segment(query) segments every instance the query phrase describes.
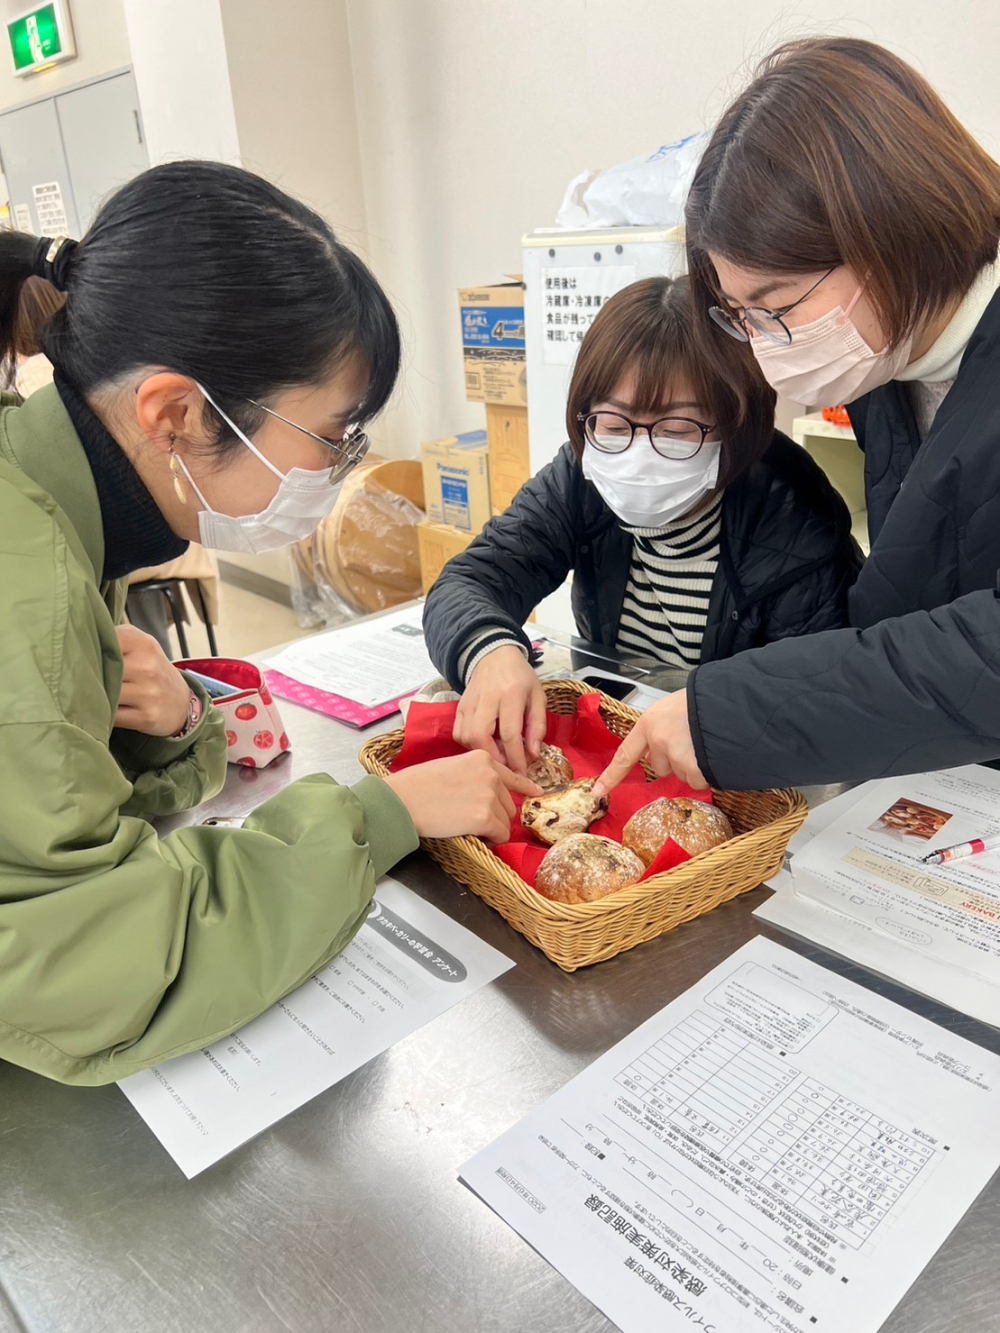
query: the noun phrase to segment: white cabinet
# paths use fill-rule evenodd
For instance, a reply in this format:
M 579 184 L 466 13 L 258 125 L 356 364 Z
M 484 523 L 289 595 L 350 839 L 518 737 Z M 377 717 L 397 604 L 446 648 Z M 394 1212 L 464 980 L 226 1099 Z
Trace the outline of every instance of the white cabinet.
M 81 233 L 86 230 L 104 199 L 121 185 L 147 168 L 148 160 L 143 138 L 136 91 L 131 73 L 126 73 L 61 94 L 55 100 Z
M 77 237 L 81 235 L 58 118 L 55 99 L 46 100 L 19 107 L 0 115 L 0 155 L 8 188 L 12 226 L 20 226 L 19 214 L 26 206 L 32 231 L 42 235 L 33 193 L 33 186 L 55 183 L 59 186 L 70 234 Z
M 0 154 L 7 183 L 13 225 L 18 225 L 18 210 L 27 207 L 32 229 L 39 235 L 47 229 L 39 222 L 33 188 L 58 183 L 70 236 L 83 236 L 104 197 L 148 166 L 134 81 L 130 70 L 0 113 Z

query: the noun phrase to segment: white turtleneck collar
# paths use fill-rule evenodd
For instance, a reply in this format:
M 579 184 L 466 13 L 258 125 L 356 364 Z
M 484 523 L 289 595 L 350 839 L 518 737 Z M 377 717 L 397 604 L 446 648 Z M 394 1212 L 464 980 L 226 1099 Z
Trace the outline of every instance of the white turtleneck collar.
M 963 354 L 977 326 L 1000 285 L 1000 256 L 994 263 L 986 266 L 979 273 L 950 322 L 924 355 L 908 364 L 895 377 L 898 381 L 936 383 L 952 380 L 956 377 Z

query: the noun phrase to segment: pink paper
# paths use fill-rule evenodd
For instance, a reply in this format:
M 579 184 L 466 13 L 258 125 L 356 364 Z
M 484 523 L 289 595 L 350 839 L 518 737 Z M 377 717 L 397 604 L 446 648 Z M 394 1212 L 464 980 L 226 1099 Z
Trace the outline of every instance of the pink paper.
M 356 728 L 363 728 L 398 712 L 402 699 L 407 696 L 375 706 L 369 707 L 352 700 L 310 686 L 286 676 L 276 670 L 267 670 L 265 675 L 273 694 Z

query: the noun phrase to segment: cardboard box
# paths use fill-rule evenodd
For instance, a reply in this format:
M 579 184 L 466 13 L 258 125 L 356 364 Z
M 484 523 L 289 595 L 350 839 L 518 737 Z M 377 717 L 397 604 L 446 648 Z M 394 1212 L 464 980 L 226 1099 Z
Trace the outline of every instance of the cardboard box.
M 466 549 L 474 539 L 475 534 L 423 520 L 417 528 L 419 555 L 423 593 L 427 594 L 448 561 Z
M 444 525 L 435 524 L 425 520 L 417 525 L 418 545 L 423 595 L 427 595 L 448 561 L 469 547 L 477 534 L 466 532 Z M 537 622 L 534 610 L 528 618 L 531 623 Z
M 486 411 L 491 499 L 494 515 L 502 513 L 507 509 L 522 486 L 531 476 L 527 408 L 487 404 Z
M 526 361 L 524 327 L 524 292 L 519 280 L 491 286 L 460 289 L 458 294 L 461 314 L 463 349 L 467 400 L 517 406 L 526 406 Z
M 425 443 L 421 448 L 426 514 L 431 522 L 448 525 L 474 534 L 479 532 L 492 516 L 486 431 L 480 430 Z

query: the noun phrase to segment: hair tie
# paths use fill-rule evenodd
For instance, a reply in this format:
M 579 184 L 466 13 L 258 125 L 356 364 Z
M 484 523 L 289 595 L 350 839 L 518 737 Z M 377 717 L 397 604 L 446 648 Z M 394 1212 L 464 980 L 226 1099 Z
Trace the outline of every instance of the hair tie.
M 61 292 L 65 292 L 70 268 L 78 246 L 78 241 L 66 236 L 52 237 L 41 237 L 36 245 L 33 270 L 36 275 L 44 279 Z

